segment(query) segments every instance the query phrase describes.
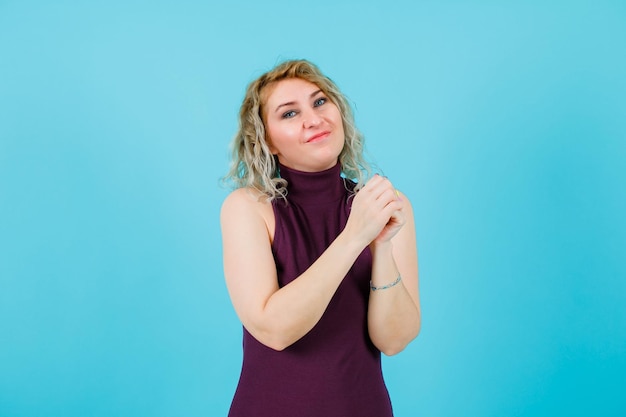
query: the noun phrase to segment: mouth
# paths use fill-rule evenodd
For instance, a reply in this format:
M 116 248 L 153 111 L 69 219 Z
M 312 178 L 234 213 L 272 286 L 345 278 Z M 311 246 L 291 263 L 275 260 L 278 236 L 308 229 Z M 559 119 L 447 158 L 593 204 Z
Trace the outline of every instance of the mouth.
M 306 143 L 310 143 L 315 142 L 322 140 L 332 133 L 329 131 L 323 131 L 325 132 L 321 132 L 312 136 L 306 140 Z

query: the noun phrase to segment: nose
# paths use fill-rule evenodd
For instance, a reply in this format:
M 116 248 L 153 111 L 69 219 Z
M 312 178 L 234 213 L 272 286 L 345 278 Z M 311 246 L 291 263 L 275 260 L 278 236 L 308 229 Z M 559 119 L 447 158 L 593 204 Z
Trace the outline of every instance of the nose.
M 321 117 L 320 117 L 314 109 L 309 109 L 311 110 L 306 111 L 304 115 L 303 122 L 304 127 L 306 128 L 317 127 L 322 121 Z

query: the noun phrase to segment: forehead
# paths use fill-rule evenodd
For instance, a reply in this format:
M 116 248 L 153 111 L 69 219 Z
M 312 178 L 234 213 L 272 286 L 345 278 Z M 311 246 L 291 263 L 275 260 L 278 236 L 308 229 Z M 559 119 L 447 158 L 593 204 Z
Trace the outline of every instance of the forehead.
M 264 92 L 265 98 L 265 103 L 269 106 L 281 104 L 284 102 L 297 101 L 302 98 L 308 98 L 311 94 L 320 89 L 320 87 L 315 84 L 300 78 L 290 78 L 275 82 L 268 86 L 266 88 Z

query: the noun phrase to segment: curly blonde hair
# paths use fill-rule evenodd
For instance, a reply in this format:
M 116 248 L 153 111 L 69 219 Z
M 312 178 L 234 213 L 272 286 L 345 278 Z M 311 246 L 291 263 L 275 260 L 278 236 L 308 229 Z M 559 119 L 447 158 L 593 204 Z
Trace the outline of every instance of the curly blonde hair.
M 266 138 L 266 131 L 263 119 L 263 109 L 266 99 L 264 92 L 267 87 L 276 82 L 286 79 L 299 78 L 317 85 L 339 109 L 342 119 L 345 138 L 345 143 L 339 157 L 343 175 L 357 183 L 355 190 L 361 187 L 370 175 L 371 169 L 363 156 L 364 146 L 364 138 L 355 126 L 353 113 L 347 99 L 332 80 L 324 75 L 317 66 L 306 60 L 289 60 L 278 65 L 249 84 L 239 114 L 239 128 L 231 143 L 231 160 L 230 169 L 223 179 L 235 188 L 250 187 L 263 193 L 270 201 L 279 197 L 285 197 L 287 182 L 279 176 L 276 158 L 269 149 Z

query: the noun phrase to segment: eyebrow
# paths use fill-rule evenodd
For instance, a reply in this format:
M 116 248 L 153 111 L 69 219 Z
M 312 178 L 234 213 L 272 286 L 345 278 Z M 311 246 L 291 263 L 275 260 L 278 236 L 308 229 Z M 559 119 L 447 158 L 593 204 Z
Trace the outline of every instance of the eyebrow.
M 295 101 L 291 101 L 289 102 L 283 103 L 277 106 L 275 110 L 275 112 L 278 112 L 280 108 L 286 106 L 290 106 L 296 104 L 296 102 Z M 310 94 L 310 98 L 312 98 L 321 92 L 323 91 L 320 89 L 319 89 Z

